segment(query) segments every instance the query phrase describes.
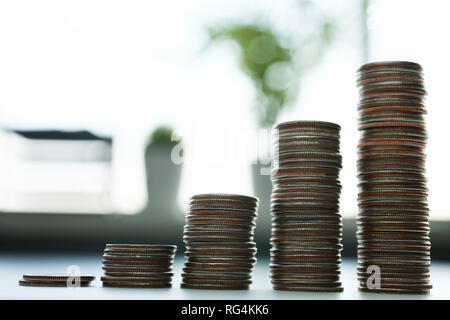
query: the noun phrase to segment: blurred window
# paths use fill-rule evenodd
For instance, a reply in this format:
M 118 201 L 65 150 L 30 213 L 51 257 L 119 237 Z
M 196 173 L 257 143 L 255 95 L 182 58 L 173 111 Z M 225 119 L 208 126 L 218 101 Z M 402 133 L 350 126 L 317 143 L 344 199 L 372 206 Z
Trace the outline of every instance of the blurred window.
M 33 131 L 13 130 L 0 133 L 0 148 L 4 150 L 2 158 L 0 190 L 1 194 L 0 210 L 11 212 L 73 213 L 105 213 L 112 212 L 110 196 L 111 190 L 111 146 L 112 142 L 110 138 L 96 136 L 88 132 Z
M 450 22 L 445 17 L 450 5 L 447 1 L 405 1 L 369 0 L 367 28 L 362 18 L 363 0 L 338 1 L 328 0 L 300 1 L 192 0 L 188 2 L 171 0 L 157 2 L 92 0 L 71 2 L 52 0 L 0 1 L 0 127 L 25 131 L 51 128 L 76 131 L 82 128 L 113 139 L 115 147 L 111 149 L 111 161 L 77 161 L 76 168 L 64 157 L 69 156 L 68 146 L 57 143 L 65 155 L 51 152 L 58 160 L 45 159 L 48 149 L 57 150 L 46 142 L 36 141 L 32 144 L 21 135 L 2 132 L 1 141 L 15 141 L 34 155 L 40 161 L 23 160 L 31 154 L 14 157 L 3 144 L 0 160 L 0 210 L 16 211 L 37 209 L 37 198 L 17 199 L 10 196 L 13 186 L 23 190 L 36 186 L 64 192 L 63 180 L 73 189 L 107 190 L 109 200 L 101 202 L 101 212 L 137 213 L 144 207 L 147 201 L 144 156 L 145 144 L 152 129 L 162 123 L 170 124 L 183 139 L 184 153 L 179 203 L 184 208 L 190 195 L 200 192 L 216 192 L 253 193 L 250 167 L 251 155 L 244 154 L 257 131 L 257 121 L 253 112 L 255 105 L 255 90 L 249 78 L 241 71 L 236 45 L 230 42 L 209 46 L 207 27 L 234 21 L 269 24 L 277 32 L 293 36 L 310 31 L 314 24 L 300 6 L 311 3 L 336 21 L 336 37 L 317 66 L 301 76 L 298 101 L 289 109 L 281 113 L 277 121 L 296 119 L 318 119 L 340 123 L 342 129 L 341 152 L 343 156 L 341 212 L 344 217 L 355 217 L 357 212 L 356 146 L 358 142 L 355 75 L 356 69 L 366 60 L 402 59 L 418 61 L 424 66 L 428 93 L 428 117 L 429 143 L 427 149 L 431 215 L 432 219 L 450 219 L 445 184 L 450 179 L 447 158 L 449 108 L 445 106 L 446 96 L 444 72 L 449 69 L 449 45 L 440 35 L 448 29 Z M 77 199 L 57 203 L 48 198 L 40 198 L 57 206 L 46 210 L 58 212 L 71 211 L 70 201 L 80 203 Z M 72 142 L 72 150 L 90 149 Z M 312 59 L 306 48 L 301 53 L 303 59 Z M 364 34 L 368 40 L 364 49 Z M 239 146 L 230 148 L 238 140 Z

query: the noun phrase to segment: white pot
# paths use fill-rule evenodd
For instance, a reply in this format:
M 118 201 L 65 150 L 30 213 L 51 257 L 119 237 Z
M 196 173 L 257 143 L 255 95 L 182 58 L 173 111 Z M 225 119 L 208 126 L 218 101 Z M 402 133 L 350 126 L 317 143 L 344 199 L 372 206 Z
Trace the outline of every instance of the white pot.
M 178 195 L 182 166 L 172 163 L 171 156 L 172 145 L 151 145 L 146 148 L 145 157 L 146 175 L 148 198 L 147 209 L 152 216 L 158 216 L 158 219 L 170 219 L 177 216 L 182 216 L 177 204 Z
M 258 162 L 257 164 L 251 164 L 252 171 L 253 185 L 255 195 L 259 200 L 258 216 L 256 224 L 255 233 L 255 241 L 261 246 L 257 247 L 266 250 L 269 246 L 269 242 L 271 231 L 271 220 L 270 203 L 272 188 L 272 184 L 270 179 L 270 175 L 261 175 L 261 167 L 267 167 L 262 165 Z

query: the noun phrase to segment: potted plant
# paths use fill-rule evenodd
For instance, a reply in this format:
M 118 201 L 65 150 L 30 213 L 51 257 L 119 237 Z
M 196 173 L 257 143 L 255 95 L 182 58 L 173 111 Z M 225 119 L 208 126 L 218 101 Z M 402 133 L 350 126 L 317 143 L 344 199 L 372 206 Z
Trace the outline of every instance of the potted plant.
M 211 41 L 230 40 L 238 45 L 240 54 L 240 68 L 251 80 L 255 89 L 255 95 L 254 112 L 258 128 L 269 130 L 274 126 L 281 112 L 296 102 L 299 93 L 301 76 L 309 69 L 317 64 L 331 41 L 334 33 L 334 26 L 330 19 L 318 13 L 310 2 L 302 2 L 301 10 L 314 10 L 317 27 L 312 31 L 301 35 L 279 33 L 265 23 L 259 23 L 245 24 L 239 23 L 210 28 L 209 33 Z M 272 186 L 269 173 L 270 159 L 258 158 L 252 165 L 254 193 L 260 199 L 258 225 L 255 234 L 256 238 L 267 238 L 271 226 L 270 211 L 270 197 Z M 259 150 L 259 154 L 266 154 L 270 156 L 270 150 L 263 151 Z M 267 148 L 271 147 L 269 142 Z
M 177 160 L 175 155 L 176 151 L 180 149 L 181 143 L 181 139 L 176 136 L 172 128 L 166 125 L 163 125 L 156 128 L 150 136 L 145 149 L 145 157 L 146 179 L 148 195 L 147 209 L 151 215 L 158 216 L 158 220 L 166 218 L 170 220 L 173 216 L 177 214 L 181 217 L 180 210 L 177 205 L 177 199 L 182 166 Z

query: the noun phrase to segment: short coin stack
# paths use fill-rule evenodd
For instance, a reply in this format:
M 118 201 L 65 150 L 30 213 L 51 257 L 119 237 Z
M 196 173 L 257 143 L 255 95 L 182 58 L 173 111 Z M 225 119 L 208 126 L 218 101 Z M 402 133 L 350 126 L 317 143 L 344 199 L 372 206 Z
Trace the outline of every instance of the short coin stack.
M 184 241 L 186 248 L 185 256 L 187 260 L 183 270 L 181 287 L 193 289 L 244 290 L 248 289 L 252 282 L 251 273 L 256 262 L 256 246 L 253 240 L 253 232 L 257 215 L 257 208 L 258 202 L 257 198 L 247 196 L 230 194 L 200 194 L 192 197 L 189 204 L 189 212 L 186 217 L 186 223 L 184 229 Z
M 273 184 L 271 212 L 272 212 L 271 262 L 270 266 L 273 289 L 278 290 L 320 292 L 339 292 L 343 290 L 340 280 L 340 255 L 342 248 L 342 221 L 339 211 L 339 201 L 341 186 L 338 177 L 343 162 L 339 152 L 340 126 L 333 123 L 317 121 L 293 121 L 279 124 L 275 128 L 272 180 Z
M 174 257 L 176 250 L 176 246 L 170 245 L 127 244 L 107 244 L 103 256 L 103 265 L 104 275 L 101 279 L 104 287 L 139 288 L 167 288 L 171 287 L 173 272 L 172 266 Z
M 358 278 L 360 290 L 372 292 L 421 294 L 428 293 L 431 288 L 429 281 L 430 249 L 426 179 L 425 174 L 425 156 L 424 151 L 427 137 L 424 118 L 426 112 L 424 104 L 425 91 L 421 65 L 411 62 L 393 61 L 395 62 L 377 62 L 364 65 L 357 71 L 357 82 L 360 96 L 358 108 L 360 114 L 359 127 L 361 138 L 358 148 L 359 205 L 358 226 Z M 373 272 L 379 272 L 378 281 L 372 276 Z
M 60 275 L 23 275 L 23 279 L 19 280 L 19 286 L 26 286 L 63 287 L 85 287 L 90 286 L 91 282 L 96 279 L 94 276 Z

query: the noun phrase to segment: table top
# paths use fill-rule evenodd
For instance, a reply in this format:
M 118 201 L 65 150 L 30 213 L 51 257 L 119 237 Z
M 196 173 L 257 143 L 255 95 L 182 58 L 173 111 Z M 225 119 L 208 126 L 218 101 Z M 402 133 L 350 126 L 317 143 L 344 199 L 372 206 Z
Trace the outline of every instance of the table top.
M 154 299 L 169 300 L 173 299 L 178 300 L 251 300 L 255 299 L 268 300 L 280 299 L 285 300 L 343 299 L 348 300 L 387 299 L 450 299 L 450 263 L 437 261 L 432 263 L 431 272 L 431 280 L 433 287 L 430 295 L 400 295 L 363 293 L 358 291 L 356 276 L 356 260 L 351 258 L 343 258 L 341 279 L 345 291 L 341 293 L 316 293 L 286 292 L 272 290 L 269 275 L 268 258 L 259 259 L 253 274 L 253 283 L 250 290 L 244 291 L 209 291 L 183 289 L 179 288 L 184 260 L 180 255 L 175 259 L 174 266 L 175 274 L 173 280 L 173 287 L 169 289 L 148 289 L 106 288 L 102 287 L 100 279 L 102 274 L 101 261 L 101 255 L 85 254 L 67 255 L 57 254 L 0 254 L 0 299 L 10 299 L 14 300 L 29 299 L 61 299 L 66 300 L 79 299 L 90 300 L 139 299 L 150 300 Z M 24 274 L 64 274 L 70 265 L 78 265 L 82 275 L 93 275 L 97 277 L 91 287 L 73 288 L 35 287 L 22 287 L 17 284 Z

